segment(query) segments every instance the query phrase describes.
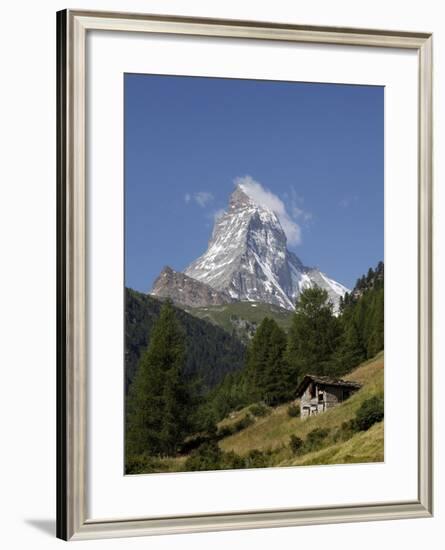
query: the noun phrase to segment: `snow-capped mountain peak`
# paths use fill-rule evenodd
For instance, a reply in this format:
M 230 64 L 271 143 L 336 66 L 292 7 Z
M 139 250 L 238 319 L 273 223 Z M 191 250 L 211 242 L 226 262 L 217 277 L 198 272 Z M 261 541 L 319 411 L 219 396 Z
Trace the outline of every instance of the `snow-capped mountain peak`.
M 325 289 L 337 310 L 340 297 L 348 290 L 344 286 L 329 278 L 317 269 L 304 266 L 294 253 L 288 250 L 286 235 L 275 212 L 254 200 L 242 184 L 238 184 L 231 194 L 227 211 L 216 220 L 212 235 L 206 252 L 186 268 L 184 274 L 208 285 L 216 290 L 228 293 L 234 300 L 249 301 L 257 301 L 275 304 L 288 309 L 293 309 L 299 294 L 304 288 L 317 285 Z
M 249 195 L 246 191 L 242 184 L 238 184 L 235 189 L 232 193 L 229 199 L 229 209 L 233 211 L 234 210 L 247 207 L 255 207 L 255 202 Z

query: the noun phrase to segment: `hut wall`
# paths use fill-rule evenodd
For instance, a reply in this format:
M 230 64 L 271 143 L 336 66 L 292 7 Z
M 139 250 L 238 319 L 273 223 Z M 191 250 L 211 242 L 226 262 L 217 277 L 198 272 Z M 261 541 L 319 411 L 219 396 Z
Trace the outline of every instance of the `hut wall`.
M 319 403 L 319 388 L 318 384 L 313 384 L 311 383 L 306 390 L 302 396 L 300 402 L 300 416 L 305 417 L 322 412 L 326 409 L 323 402 Z
M 301 417 L 305 417 L 322 412 L 337 405 L 345 400 L 353 392 L 341 387 L 318 384 L 312 384 L 311 382 L 302 396 L 300 402 L 300 413 Z M 320 400 L 319 398 L 321 392 L 324 394 Z
M 326 409 L 331 408 L 335 406 L 343 401 L 343 388 L 334 386 L 327 386 L 325 390 L 326 394 L 325 393 Z

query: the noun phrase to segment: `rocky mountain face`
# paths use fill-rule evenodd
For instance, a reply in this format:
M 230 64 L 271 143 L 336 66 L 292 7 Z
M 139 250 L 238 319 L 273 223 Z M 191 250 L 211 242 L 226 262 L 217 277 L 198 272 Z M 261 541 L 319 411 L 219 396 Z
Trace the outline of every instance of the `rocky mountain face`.
M 177 305 L 189 307 L 201 307 L 211 305 L 220 305 L 230 303 L 234 301 L 229 294 L 223 291 L 218 291 L 206 284 L 190 277 L 180 272 L 176 272 L 171 267 L 166 266 L 155 281 L 152 289 L 151 294 L 159 298 L 169 298 Z
M 237 186 L 231 196 L 227 212 L 216 221 L 211 239 L 207 251 L 185 269 L 185 274 L 212 287 L 217 290 L 227 292 L 234 300 L 271 303 L 292 310 L 300 293 L 304 288 L 316 285 L 326 290 L 335 307 L 338 308 L 339 299 L 347 290 L 344 286 L 329 278 L 316 268 L 304 266 L 300 259 L 292 252 L 288 250 L 286 236 L 276 214 L 271 210 L 256 203 L 248 194 L 241 184 Z
M 326 290 L 336 310 L 340 299 L 349 289 L 329 278 L 318 269 L 305 266 L 297 256 L 287 248 L 287 241 L 285 233 L 276 214 L 270 209 L 255 202 L 241 183 L 235 189 L 231 195 L 227 211 L 216 221 L 207 251 L 185 269 L 183 274 L 166 268 L 155 282 L 152 292 L 155 296 L 169 297 L 177 303 L 193 307 L 201 307 L 207 305 L 217 305 L 234 301 L 253 301 L 274 304 L 286 309 L 292 310 L 301 291 L 305 288 L 316 285 Z

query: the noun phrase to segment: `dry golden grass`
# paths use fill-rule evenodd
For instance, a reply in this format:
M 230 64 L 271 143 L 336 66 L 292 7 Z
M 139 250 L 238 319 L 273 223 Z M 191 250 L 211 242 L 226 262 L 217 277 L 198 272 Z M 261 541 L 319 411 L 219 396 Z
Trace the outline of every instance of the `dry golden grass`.
M 349 440 L 331 445 L 321 450 L 309 453 L 297 458 L 284 460 L 278 465 L 283 466 L 312 465 L 341 464 L 352 463 L 384 462 L 384 423 L 381 422 L 371 427 L 368 431 L 357 433 Z
M 374 382 L 379 371 L 383 372 L 384 366 L 384 353 L 383 351 L 378 354 L 374 358 L 363 363 L 357 368 L 353 371 L 343 377 L 346 380 L 352 380 L 364 385 Z
M 304 440 L 309 432 L 317 428 L 326 428 L 332 431 L 341 427 L 342 423 L 353 418 L 363 401 L 377 394 L 382 395 L 384 387 L 384 367 L 383 352 L 371 360 L 363 364 L 345 378 L 360 382 L 364 386 L 350 398 L 343 403 L 325 413 L 305 419 L 289 417 L 287 413 L 288 404 L 275 408 L 270 415 L 256 420 L 254 424 L 239 432 L 220 441 L 220 447 L 225 451 L 233 451 L 240 455 L 245 455 L 253 449 L 261 450 L 285 448 L 282 453 L 278 453 L 283 460 L 292 458 L 289 454 L 287 447 L 292 433 Z M 383 439 L 377 441 L 372 455 L 378 460 L 383 456 Z M 243 417 L 248 412 L 244 409 L 222 423 L 231 423 Z M 358 434 L 351 439 L 357 438 L 357 443 L 366 438 L 366 434 Z M 339 447 L 346 447 L 348 442 L 334 444 Z M 337 448 L 331 451 L 337 454 Z M 362 440 L 359 436 L 363 436 Z

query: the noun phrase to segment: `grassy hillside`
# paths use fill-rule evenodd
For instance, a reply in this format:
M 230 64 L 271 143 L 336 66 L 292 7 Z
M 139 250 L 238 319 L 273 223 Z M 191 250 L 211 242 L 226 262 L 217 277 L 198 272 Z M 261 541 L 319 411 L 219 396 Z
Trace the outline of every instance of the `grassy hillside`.
M 377 422 L 364 432 L 350 426 L 363 403 L 376 396 L 383 396 L 384 386 L 384 357 L 382 351 L 374 358 L 362 364 L 344 378 L 360 382 L 364 386 L 346 401 L 324 413 L 304 419 L 289 416 L 288 411 L 290 403 L 273 408 L 269 408 L 262 405 L 252 405 L 231 413 L 218 424 L 218 431 L 213 440 L 209 440 L 201 447 L 189 450 L 175 457 L 158 458 L 141 456 L 134 457 L 128 469 L 132 473 L 165 472 L 179 471 L 298 466 L 355 463 L 380 462 L 384 461 L 384 421 Z M 292 438 L 299 438 L 301 446 L 297 452 L 291 445 Z
M 274 305 L 257 302 L 239 302 L 235 303 L 218 306 L 210 306 L 198 308 L 183 308 L 189 313 L 194 316 L 208 321 L 215 325 L 219 326 L 228 332 L 236 335 L 244 341 L 250 339 L 257 327 L 266 316 L 272 318 L 286 331 L 290 328 L 292 317 L 292 312 Z
M 355 463 L 382 462 L 384 459 L 383 448 L 384 450 L 384 424 L 383 421 L 374 425 L 368 431 L 356 433 L 353 437 L 346 441 L 331 445 L 321 450 L 306 454 L 300 457 L 288 460 L 285 460 L 279 465 L 284 466 L 317 465 Z
M 255 420 L 253 424 L 242 430 L 221 440 L 219 444 L 223 451 L 232 451 L 244 457 L 253 450 L 272 451 L 272 465 L 288 466 L 295 465 L 371 461 L 383 461 L 383 423 L 374 426 L 366 432 L 348 433 L 345 427 L 346 423 L 354 418 L 359 408 L 364 401 L 376 395 L 383 395 L 384 383 L 384 361 L 382 352 L 373 359 L 363 364 L 344 378 L 362 383 L 363 387 L 348 400 L 325 413 L 302 420 L 288 415 L 288 404 L 272 409 L 269 415 Z M 289 446 L 290 437 L 293 435 L 305 440 L 316 428 L 326 434 L 319 446 L 322 447 L 312 452 L 295 457 Z M 231 415 L 220 423 L 220 427 L 237 423 L 248 414 L 248 407 Z

